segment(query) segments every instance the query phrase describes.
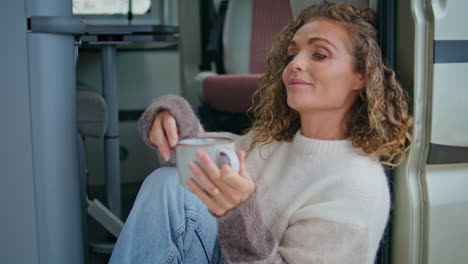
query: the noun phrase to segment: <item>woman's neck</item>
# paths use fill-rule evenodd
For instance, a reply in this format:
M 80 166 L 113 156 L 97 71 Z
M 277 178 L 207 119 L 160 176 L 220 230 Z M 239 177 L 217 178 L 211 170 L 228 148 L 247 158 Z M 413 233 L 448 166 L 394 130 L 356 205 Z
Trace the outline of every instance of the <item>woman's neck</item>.
M 344 139 L 347 137 L 345 133 L 344 126 L 345 116 L 334 113 L 322 112 L 318 113 L 300 114 L 301 124 L 301 134 L 306 137 L 317 139 L 328 140 L 339 140 Z

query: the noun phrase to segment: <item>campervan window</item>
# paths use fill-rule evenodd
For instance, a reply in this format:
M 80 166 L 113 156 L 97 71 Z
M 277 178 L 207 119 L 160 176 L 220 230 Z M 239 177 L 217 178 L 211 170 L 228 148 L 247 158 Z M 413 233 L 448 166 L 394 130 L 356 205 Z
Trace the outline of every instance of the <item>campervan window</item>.
M 73 14 L 80 17 L 85 18 L 88 23 L 96 24 L 115 25 L 129 24 L 138 25 L 171 25 L 178 26 L 177 16 L 178 1 L 166 0 L 72 0 L 73 6 Z M 129 16 L 129 11 L 131 11 L 131 16 Z
M 100 14 L 124 14 L 126 15 L 129 11 L 131 4 L 131 10 L 134 15 L 140 15 L 148 13 L 150 10 L 151 4 L 151 0 L 131 0 L 133 1 L 125 0 L 73 0 L 73 14 L 91 14 L 95 15 Z

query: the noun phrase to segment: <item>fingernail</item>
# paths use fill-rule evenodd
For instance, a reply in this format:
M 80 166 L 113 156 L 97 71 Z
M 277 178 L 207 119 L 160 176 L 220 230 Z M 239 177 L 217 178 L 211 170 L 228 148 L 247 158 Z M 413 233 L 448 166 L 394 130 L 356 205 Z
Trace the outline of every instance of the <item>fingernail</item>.
M 192 179 L 187 179 L 186 182 L 190 189 L 192 189 L 194 184 Z
M 199 151 L 198 150 L 197 155 L 201 158 L 205 156 L 205 152 L 203 151 Z
M 194 162 L 192 161 L 191 160 L 188 164 L 189 169 L 190 168 L 194 168 L 195 166 Z

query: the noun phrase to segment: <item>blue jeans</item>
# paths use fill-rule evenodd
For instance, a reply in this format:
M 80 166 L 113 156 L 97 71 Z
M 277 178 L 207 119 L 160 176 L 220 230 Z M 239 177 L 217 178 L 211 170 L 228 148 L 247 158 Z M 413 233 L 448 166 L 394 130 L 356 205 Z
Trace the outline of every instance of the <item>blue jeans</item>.
M 206 206 L 192 193 L 180 185 L 176 169 L 171 167 L 163 167 L 153 172 L 144 182 L 138 194 L 134 205 L 118 238 L 109 263 L 172 263 L 217 264 L 222 263 L 222 256 L 220 246 L 217 240 L 217 226 L 215 217 L 210 214 Z

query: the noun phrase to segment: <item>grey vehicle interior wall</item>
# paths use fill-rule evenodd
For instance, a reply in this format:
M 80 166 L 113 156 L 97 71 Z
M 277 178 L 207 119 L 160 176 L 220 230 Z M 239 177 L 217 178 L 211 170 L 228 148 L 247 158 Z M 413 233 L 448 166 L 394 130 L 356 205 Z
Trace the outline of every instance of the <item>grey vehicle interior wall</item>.
M 76 116 L 76 89 L 74 36 L 63 34 L 35 33 L 28 33 L 29 71 L 30 87 L 34 175 L 39 258 L 39 263 L 83 263 L 83 239 L 80 194 L 80 187 L 77 140 L 78 136 Z M 36 16 L 72 16 L 71 1 L 55 0 L 28 0 L 27 5 L 27 17 Z
M 0 8 L 3 12 L 0 20 L 4 29 L 0 49 L 1 54 L 0 69 L 2 84 L 0 100 L 2 114 L 0 139 L 3 143 L 1 149 L 2 174 L 0 188 L 1 213 L 0 258 L 2 263 L 83 263 L 83 237 L 80 206 L 80 182 L 78 172 L 75 81 L 74 37 L 70 35 L 31 33 L 27 31 L 27 18 L 31 16 L 71 16 L 71 1 L 53 0 L 26 0 L 24 1 L 1 1 Z
M 27 25 L 25 17 L 25 1 L 0 1 L 0 10 L 4 11 L 0 17 L 0 23 L 2 27 L 2 41 L 0 41 L 0 78 L 1 82 L 0 95 L 0 140 L 1 144 L 0 151 L 0 181 L 0 258 L 2 263 L 38 263 L 38 254 L 35 210 L 32 149 L 30 108 L 30 100 L 28 75 L 27 40 Z

